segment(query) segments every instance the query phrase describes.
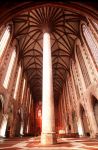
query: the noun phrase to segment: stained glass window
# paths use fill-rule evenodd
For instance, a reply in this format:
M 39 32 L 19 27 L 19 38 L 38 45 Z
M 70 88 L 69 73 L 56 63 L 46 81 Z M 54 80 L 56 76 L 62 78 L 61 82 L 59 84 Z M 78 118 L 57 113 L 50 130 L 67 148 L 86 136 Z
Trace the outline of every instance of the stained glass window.
M 19 66 L 17 77 L 16 82 L 14 94 L 14 99 L 16 99 L 18 88 L 20 78 L 21 72 L 21 66 Z
M 22 99 L 23 99 L 25 86 L 26 81 L 24 77 L 23 84 L 22 95 Z
M 89 28 L 85 25 L 83 25 L 83 30 L 84 36 L 89 47 L 93 56 L 96 63 L 98 66 L 98 48 L 94 40 L 95 38 L 93 34 Z
M 16 50 L 14 49 L 11 56 L 11 59 L 10 59 L 7 71 L 3 84 L 4 88 L 8 89 L 6 88 L 8 88 L 9 80 L 11 76 L 12 70 L 14 65 L 16 54 Z

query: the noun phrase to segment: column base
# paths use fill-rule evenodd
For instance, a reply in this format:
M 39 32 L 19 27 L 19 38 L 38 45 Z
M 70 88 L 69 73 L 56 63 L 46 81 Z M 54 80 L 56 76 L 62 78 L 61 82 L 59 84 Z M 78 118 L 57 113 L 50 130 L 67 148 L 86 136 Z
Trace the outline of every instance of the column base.
M 90 138 L 97 138 L 98 140 L 98 133 L 92 133 L 91 135 L 90 133 Z
M 96 137 L 98 140 L 98 133 L 96 133 L 95 135 L 95 139 Z
M 57 143 L 56 134 L 55 132 L 51 133 L 41 133 L 41 144 L 46 145 L 56 144 Z

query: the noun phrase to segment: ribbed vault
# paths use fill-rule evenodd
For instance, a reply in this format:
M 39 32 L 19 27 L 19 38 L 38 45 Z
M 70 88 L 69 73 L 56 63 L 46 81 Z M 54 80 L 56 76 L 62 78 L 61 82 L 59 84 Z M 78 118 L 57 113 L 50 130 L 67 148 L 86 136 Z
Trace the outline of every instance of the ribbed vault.
M 19 55 L 22 60 L 24 69 L 24 71 L 27 75 L 28 81 L 30 84 L 31 89 L 34 99 L 42 99 L 42 70 L 43 64 L 42 66 L 43 48 L 43 32 L 46 27 L 46 25 L 49 29 L 51 37 L 51 47 L 52 55 L 53 73 L 53 77 L 54 93 L 55 99 L 58 99 L 60 94 L 62 90 L 63 84 L 64 83 L 66 79 L 66 75 L 69 70 L 70 62 L 70 58 L 72 57 L 74 48 L 74 43 L 76 38 L 80 36 L 79 32 L 79 28 L 80 20 L 84 20 L 85 18 L 76 12 L 72 12 L 68 10 L 66 10 L 62 8 L 51 6 L 44 6 L 46 7 L 42 7 L 35 9 L 31 9 L 25 12 L 25 11 L 19 15 L 13 18 L 14 30 L 14 38 L 17 39 L 17 43 L 19 48 Z

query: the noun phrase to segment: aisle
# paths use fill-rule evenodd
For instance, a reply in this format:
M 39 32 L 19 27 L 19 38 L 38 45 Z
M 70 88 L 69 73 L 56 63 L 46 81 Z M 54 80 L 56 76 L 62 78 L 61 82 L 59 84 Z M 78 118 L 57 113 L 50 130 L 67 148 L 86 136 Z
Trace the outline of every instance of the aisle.
M 98 150 L 98 139 L 82 138 L 64 138 L 58 139 L 58 143 L 54 145 L 52 145 L 42 146 L 40 143 L 40 137 L 31 138 L 27 137 L 22 137 L 24 138 L 18 138 L 4 139 L 0 139 L 0 150 L 50 150 L 48 149 L 53 150 L 51 149 L 56 150 L 61 150 L 59 149 L 64 150 Z

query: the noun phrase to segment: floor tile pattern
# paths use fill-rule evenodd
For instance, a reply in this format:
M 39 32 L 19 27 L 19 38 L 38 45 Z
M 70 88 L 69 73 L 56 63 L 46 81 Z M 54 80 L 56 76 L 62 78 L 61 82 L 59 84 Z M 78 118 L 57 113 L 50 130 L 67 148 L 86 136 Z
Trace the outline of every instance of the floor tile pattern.
M 82 138 L 60 138 L 58 139 L 58 143 L 54 145 L 49 145 L 45 146 L 40 144 L 40 137 L 29 137 L 31 138 L 27 137 L 23 137 L 21 138 L 16 138 L 4 139 L 0 138 L 0 150 L 98 150 L 98 139 Z

